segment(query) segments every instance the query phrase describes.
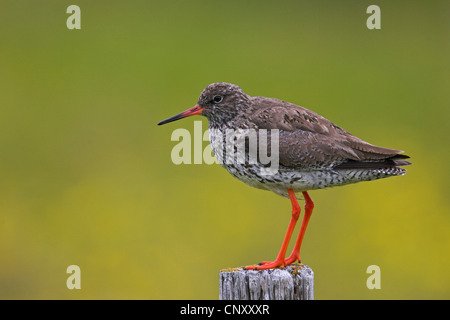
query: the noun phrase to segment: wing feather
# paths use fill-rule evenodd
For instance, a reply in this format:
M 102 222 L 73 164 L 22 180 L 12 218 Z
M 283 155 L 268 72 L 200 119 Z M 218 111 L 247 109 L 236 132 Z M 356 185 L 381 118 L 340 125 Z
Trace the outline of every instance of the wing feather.
M 280 143 L 279 148 L 281 164 L 287 167 L 338 167 L 347 163 L 347 167 L 371 166 L 363 163 L 377 163 L 373 166 L 382 166 L 385 161 L 399 156 L 403 151 L 375 146 L 354 136 L 345 130 L 311 110 L 283 101 L 271 98 L 253 97 L 253 105 L 257 106 L 249 119 L 260 129 L 280 129 Z M 406 161 L 396 162 L 392 160 L 386 164 L 397 165 L 411 164 Z

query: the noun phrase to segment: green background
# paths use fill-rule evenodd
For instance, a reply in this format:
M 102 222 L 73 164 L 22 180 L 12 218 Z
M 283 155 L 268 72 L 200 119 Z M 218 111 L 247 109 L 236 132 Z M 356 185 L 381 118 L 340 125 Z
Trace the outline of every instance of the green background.
M 155 123 L 195 105 L 202 88 L 213 82 L 224 81 L 238 84 L 248 94 L 280 98 L 313 110 L 372 144 L 404 150 L 414 161 L 406 176 L 310 192 L 316 205 L 302 246 L 302 261 L 315 271 L 315 299 L 450 299 L 449 180 L 449 1 L 86 1 L 0 1 L 0 299 L 218 299 L 218 270 L 275 259 L 292 213 L 290 201 L 271 193 L 251 188 L 234 178 L 218 165 L 173 165 L 170 155 L 175 143 L 170 139 L 174 128 L 185 128 L 193 132 L 194 120 L 201 120 L 206 128 L 207 120 L 198 116 L 159 127 Z M 81 30 L 66 29 L 67 7 L 73 3 L 81 7 Z M 381 30 L 368 30 L 366 8 L 373 3 L 381 6 Z M 73 263 L 81 267 L 81 290 L 68 290 L 66 268 Z M 366 267 L 377 264 L 381 270 L 381 290 L 368 290 Z

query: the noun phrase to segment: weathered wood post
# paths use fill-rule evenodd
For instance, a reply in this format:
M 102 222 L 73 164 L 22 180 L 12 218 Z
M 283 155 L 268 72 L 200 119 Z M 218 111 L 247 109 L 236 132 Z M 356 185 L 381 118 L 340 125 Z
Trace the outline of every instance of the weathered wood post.
M 257 271 L 251 270 L 243 270 L 243 268 L 235 268 L 223 269 L 219 272 L 220 282 L 220 289 L 219 300 L 314 300 L 314 274 L 311 268 L 306 265 L 300 264 L 294 264 L 281 268 Z

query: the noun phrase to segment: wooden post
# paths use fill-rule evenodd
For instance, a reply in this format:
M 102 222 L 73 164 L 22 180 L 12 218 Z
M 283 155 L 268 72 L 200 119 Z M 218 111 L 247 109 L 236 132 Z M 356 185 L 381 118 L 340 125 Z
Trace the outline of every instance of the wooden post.
M 258 271 L 250 270 L 245 270 L 241 267 L 237 268 L 222 269 L 219 273 L 220 281 L 220 287 L 219 300 L 314 300 L 314 273 L 307 265 L 295 264 L 281 268 L 262 270 Z

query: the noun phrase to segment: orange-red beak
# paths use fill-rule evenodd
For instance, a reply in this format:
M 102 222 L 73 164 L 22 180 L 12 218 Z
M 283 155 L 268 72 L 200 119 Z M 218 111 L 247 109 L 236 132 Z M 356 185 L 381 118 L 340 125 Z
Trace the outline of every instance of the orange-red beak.
M 162 121 L 157 124 L 160 125 L 161 125 L 174 121 L 190 116 L 194 115 L 198 115 L 201 114 L 204 109 L 197 105 L 187 110 L 169 118 Z

